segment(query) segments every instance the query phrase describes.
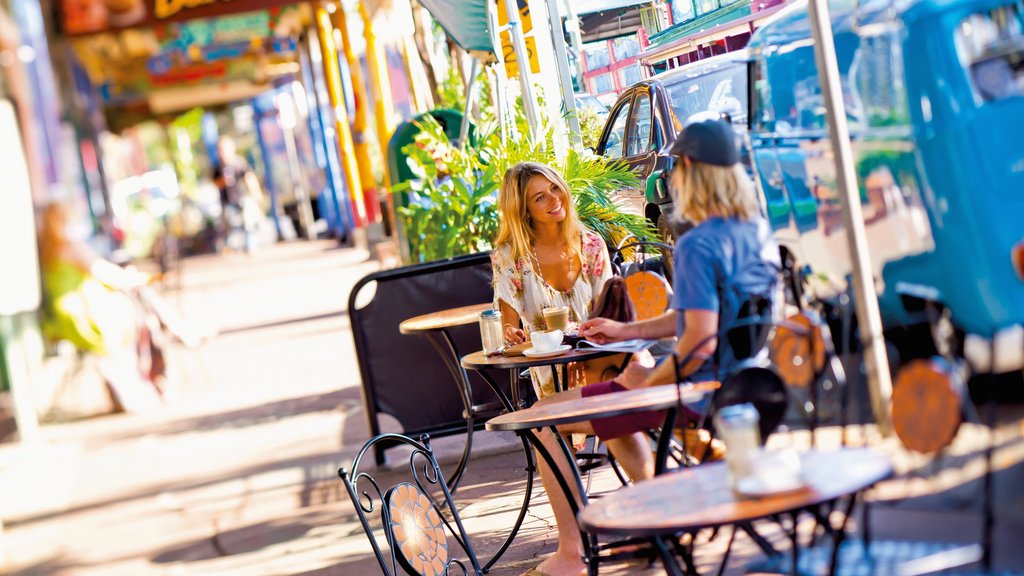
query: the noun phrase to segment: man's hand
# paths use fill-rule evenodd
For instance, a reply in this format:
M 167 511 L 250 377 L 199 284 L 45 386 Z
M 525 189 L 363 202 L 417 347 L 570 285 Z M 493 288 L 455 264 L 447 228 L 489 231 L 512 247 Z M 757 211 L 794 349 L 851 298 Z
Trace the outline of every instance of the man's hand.
M 595 318 L 582 323 L 580 327 L 580 335 L 593 342 L 600 344 L 627 339 L 628 324 L 615 321 L 603 318 Z
M 645 351 L 634 355 L 625 369 L 614 381 L 627 389 L 636 389 L 645 387 L 648 379 L 654 371 L 656 362 L 649 352 Z

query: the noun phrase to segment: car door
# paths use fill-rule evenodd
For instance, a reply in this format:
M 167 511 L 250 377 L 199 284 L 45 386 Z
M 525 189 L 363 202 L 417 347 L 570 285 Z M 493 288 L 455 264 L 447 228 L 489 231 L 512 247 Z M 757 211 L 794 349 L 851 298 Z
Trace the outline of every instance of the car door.
M 606 122 L 598 148 L 596 153 L 611 160 L 621 159 L 624 155 L 627 126 L 633 93 L 627 93 L 621 97 L 614 107 Z
M 622 161 L 627 164 L 641 182 L 639 188 L 620 190 L 617 196 L 625 202 L 625 207 L 631 212 L 642 215 L 646 212 L 648 189 L 653 187 L 656 176 L 654 171 L 657 160 L 657 150 L 660 136 L 656 127 L 651 97 L 648 86 L 641 86 L 635 90 L 628 122 L 626 128 Z

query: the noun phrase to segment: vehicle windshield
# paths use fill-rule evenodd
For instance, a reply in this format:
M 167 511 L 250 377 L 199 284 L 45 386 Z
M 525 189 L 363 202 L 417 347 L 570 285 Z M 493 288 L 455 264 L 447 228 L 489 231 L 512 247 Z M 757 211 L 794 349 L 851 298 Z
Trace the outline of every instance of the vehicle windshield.
M 728 114 L 734 123 L 746 123 L 748 104 L 746 67 L 741 65 L 727 67 L 698 77 L 681 78 L 666 87 L 670 107 L 680 125 L 685 125 L 691 117 L 703 113 Z
M 580 94 L 578 93 L 574 95 L 577 106 L 587 109 L 599 114 L 608 114 L 608 109 L 597 98 L 589 94 Z
M 956 31 L 956 45 L 963 66 L 967 70 L 975 93 L 980 101 L 1000 100 L 1016 96 L 1024 96 L 1024 13 L 1019 4 L 1009 4 L 993 10 L 973 14 L 962 21 Z

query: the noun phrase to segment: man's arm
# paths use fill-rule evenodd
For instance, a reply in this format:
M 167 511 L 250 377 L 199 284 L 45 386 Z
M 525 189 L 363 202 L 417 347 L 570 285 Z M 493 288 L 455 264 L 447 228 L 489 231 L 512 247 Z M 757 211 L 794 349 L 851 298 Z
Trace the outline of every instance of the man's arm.
M 688 310 L 684 312 L 685 326 L 684 332 L 676 344 L 675 351 L 680 359 L 683 359 L 692 354 L 691 360 L 681 369 L 681 376 L 685 378 L 696 371 L 704 362 L 704 357 L 710 357 L 716 349 L 717 341 L 718 313 L 714 311 L 702 310 Z M 643 387 L 676 383 L 676 371 L 674 358 L 670 355 L 660 363 L 647 378 L 643 384 Z
M 677 311 L 670 310 L 660 316 L 643 321 L 628 323 L 624 323 L 602 318 L 597 318 L 586 321 L 581 326 L 581 334 L 586 338 L 598 343 L 602 343 L 632 339 L 659 339 L 674 336 L 677 322 Z

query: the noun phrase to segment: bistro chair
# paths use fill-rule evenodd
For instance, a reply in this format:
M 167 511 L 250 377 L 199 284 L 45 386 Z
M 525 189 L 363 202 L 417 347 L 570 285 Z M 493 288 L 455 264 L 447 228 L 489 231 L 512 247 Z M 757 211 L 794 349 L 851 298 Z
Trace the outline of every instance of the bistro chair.
M 671 258 L 673 247 L 661 242 L 642 241 L 636 240 L 631 241 L 627 236 L 612 252 L 611 257 L 614 273 L 624 278 L 628 292 L 637 312 L 637 320 L 641 321 L 656 317 L 664 313 L 670 305 L 672 296 L 671 271 L 666 265 L 666 259 Z M 648 253 L 653 249 L 661 254 L 653 257 Z M 629 256 L 633 257 L 633 261 L 626 261 Z
M 423 576 L 446 576 L 457 573 L 479 575 L 483 573 L 457 511 L 447 484 L 433 454 L 427 433 L 422 435 L 418 441 L 403 435 L 390 433 L 376 436 L 364 445 L 355 457 L 350 469 L 340 468 L 338 473 L 345 486 L 383 574 L 393 576 L 404 574 Z M 360 469 L 364 456 L 379 443 L 410 446 L 408 479 L 385 488 L 369 473 Z M 380 529 L 375 529 L 371 516 L 380 517 Z M 436 500 L 439 491 L 442 503 Z M 457 557 L 453 553 L 461 549 Z

